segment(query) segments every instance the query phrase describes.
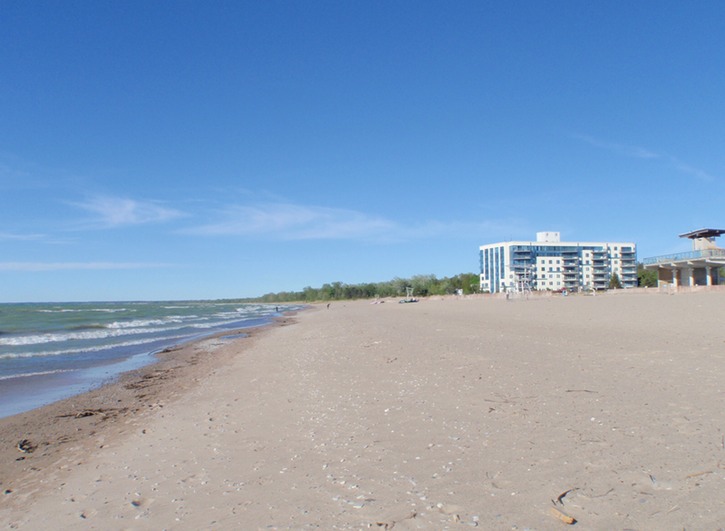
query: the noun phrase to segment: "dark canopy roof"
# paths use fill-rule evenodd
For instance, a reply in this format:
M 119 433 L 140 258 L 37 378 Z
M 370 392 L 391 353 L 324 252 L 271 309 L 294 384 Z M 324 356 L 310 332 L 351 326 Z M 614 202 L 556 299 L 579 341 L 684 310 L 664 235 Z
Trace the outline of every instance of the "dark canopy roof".
M 717 237 L 725 233 L 725 229 L 718 229 L 705 228 L 678 235 L 681 237 L 684 238 L 696 239 L 699 238 L 708 238 Z

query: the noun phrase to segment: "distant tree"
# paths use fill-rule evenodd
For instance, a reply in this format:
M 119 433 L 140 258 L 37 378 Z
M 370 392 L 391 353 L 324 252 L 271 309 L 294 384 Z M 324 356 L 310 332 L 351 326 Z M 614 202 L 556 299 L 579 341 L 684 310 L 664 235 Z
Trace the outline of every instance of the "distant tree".
M 328 301 L 334 299 L 334 289 L 329 283 L 325 283 L 319 290 L 320 298 L 324 301 Z
M 405 288 L 410 284 L 410 280 L 396 277 L 390 282 L 392 287 L 394 296 L 403 295 L 405 294 Z
M 319 291 L 309 286 L 308 286 L 303 289 L 303 300 L 308 301 L 314 301 L 319 299 Z
M 464 273 L 457 276 L 460 278 L 460 289 L 462 289 L 464 294 L 468 294 L 477 293 L 480 291 L 480 278 L 478 274 L 468 273 Z
M 431 274 L 429 275 L 417 275 L 412 277 L 410 284 L 412 286 L 415 295 L 424 297 L 429 295 L 434 288 L 435 284 L 438 282 L 435 276 Z
M 364 298 L 372 298 L 378 296 L 378 292 L 377 285 L 373 283 L 366 283 L 361 286 L 361 296 Z
M 638 286 L 643 287 L 657 287 L 658 283 L 658 274 L 656 270 L 652 270 L 644 269 L 643 265 L 638 263 L 638 268 L 637 272 L 638 278 Z
M 609 289 L 621 289 L 622 285 L 619 277 L 617 273 L 613 273 L 610 278 L 609 285 Z

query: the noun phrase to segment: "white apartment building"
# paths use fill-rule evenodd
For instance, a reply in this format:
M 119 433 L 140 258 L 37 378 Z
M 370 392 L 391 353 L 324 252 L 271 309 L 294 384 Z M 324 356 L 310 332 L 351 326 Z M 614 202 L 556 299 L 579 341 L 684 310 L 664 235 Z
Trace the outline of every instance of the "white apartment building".
M 560 242 L 560 232 L 537 232 L 536 241 L 514 241 L 489 244 L 480 247 L 480 287 L 482 291 L 492 293 L 523 289 L 540 290 L 561 290 L 576 291 L 584 289 L 607 290 L 612 275 L 616 274 L 624 288 L 637 287 L 636 245 L 631 242 Z

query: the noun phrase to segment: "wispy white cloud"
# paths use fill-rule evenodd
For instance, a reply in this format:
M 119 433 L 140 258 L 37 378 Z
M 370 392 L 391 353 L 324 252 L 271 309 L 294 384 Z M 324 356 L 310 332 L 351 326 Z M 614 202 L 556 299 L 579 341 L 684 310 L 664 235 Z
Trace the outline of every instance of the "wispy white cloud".
M 0 271 L 14 271 L 37 272 L 51 271 L 74 270 L 117 270 L 146 269 L 170 267 L 170 264 L 156 263 L 90 262 L 0 262 Z
M 659 153 L 640 147 L 602 141 L 587 135 L 578 135 L 573 136 L 595 147 L 608 150 L 623 156 L 642 159 L 660 160 L 664 161 L 670 165 L 675 169 L 705 182 L 711 182 L 717 179 L 716 177 L 701 169 L 692 166 L 681 161 L 677 158 L 667 154 Z
M 95 196 L 84 202 L 72 204 L 95 215 L 91 221 L 94 225 L 103 228 L 110 228 L 124 226 L 163 222 L 178 218 L 184 215 L 181 211 L 167 207 L 156 201 L 141 201 L 129 198 L 108 196 Z
M 500 239 L 502 235 L 523 234 L 530 232 L 524 221 L 515 219 L 499 219 L 501 220 L 473 221 L 448 221 L 430 220 L 408 226 L 399 226 L 395 234 L 396 239 L 403 240 L 420 240 L 440 238 L 450 239 L 469 238 L 496 238 Z
M 587 135 L 573 135 L 577 138 L 595 147 L 612 151 L 620 155 L 636 158 L 647 159 L 658 159 L 663 157 L 661 155 L 648 149 L 637 146 L 633 146 L 603 141 Z
M 716 180 L 716 177 L 701 169 L 693 167 L 678 160 L 674 158 L 670 158 L 671 163 L 680 171 L 688 174 L 702 181 L 707 182 L 712 182 Z
M 313 206 L 298 205 L 287 203 L 267 203 L 255 205 L 237 205 L 224 208 L 220 213 L 220 221 L 188 229 L 183 232 L 200 235 L 231 235 L 252 236 L 257 235 L 289 240 L 330 239 L 367 239 L 382 235 L 394 228 L 395 224 L 387 219 L 352 210 Z
M 33 177 L 29 172 L 19 169 L 14 156 L 0 150 L 0 178 L 0 189 L 12 189 L 32 187 Z
M 354 210 L 295 204 L 281 202 L 250 205 L 234 205 L 222 209 L 219 214 L 220 221 L 187 229 L 183 233 L 205 236 L 230 236 L 274 238 L 281 240 L 345 240 L 386 243 L 441 237 L 450 238 L 468 237 L 472 234 L 482 236 L 509 232 L 519 224 L 515 222 L 443 222 L 435 220 L 406 224 L 384 217 Z
M 38 234 L 24 234 L 4 232 L 0 232 L 0 241 L 36 241 L 44 239 L 46 235 Z

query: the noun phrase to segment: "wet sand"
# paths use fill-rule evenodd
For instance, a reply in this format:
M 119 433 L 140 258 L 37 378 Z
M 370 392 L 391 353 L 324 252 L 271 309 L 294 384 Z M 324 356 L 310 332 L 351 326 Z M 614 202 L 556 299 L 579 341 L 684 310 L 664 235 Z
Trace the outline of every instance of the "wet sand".
M 350 302 L 312 308 L 279 326 L 257 331 L 248 339 L 210 339 L 164 355 L 165 360 L 116 384 L 39 410 L 0 421 L 0 487 L 4 491 L 0 520 L 4 527 L 82 529 L 560 529 L 570 516 L 584 529 L 718 529 L 725 520 L 721 493 L 725 478 L 725 325 L 725 292 L 670 295 L 619 293 L 595 297 L 573 296 L 510 301 L 486 298 L 432 299 L 413 304 Z M 20 452 L 16 445 L 25 438 L 33 452 Z

